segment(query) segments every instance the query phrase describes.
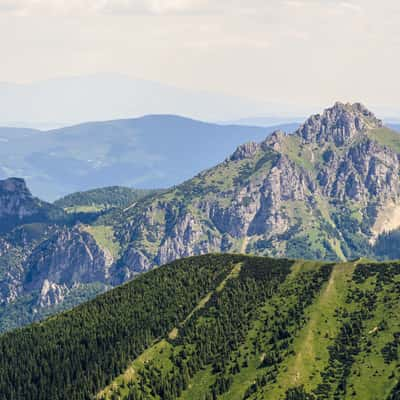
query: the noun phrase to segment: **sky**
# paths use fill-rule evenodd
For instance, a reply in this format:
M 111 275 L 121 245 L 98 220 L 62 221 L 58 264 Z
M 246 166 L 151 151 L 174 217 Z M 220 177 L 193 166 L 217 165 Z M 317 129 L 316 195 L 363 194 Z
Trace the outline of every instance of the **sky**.
M 194 0 L 0 0 L 0 46 L 2 53 L 0 68 L 0 80 L 4 82 L 25 83 L 67 76 L 78 76 L 99 73 L 120 73 L 130 77 L 160 82 L 192 90 L 204 90 L 261 101 L 285 104 L 300 104 L 306 107 L 324 107 L 336 101 L 360 101 L 377 110 L 385 110 L 386 114 L 400 114 L 400 1 L 390 0 Z

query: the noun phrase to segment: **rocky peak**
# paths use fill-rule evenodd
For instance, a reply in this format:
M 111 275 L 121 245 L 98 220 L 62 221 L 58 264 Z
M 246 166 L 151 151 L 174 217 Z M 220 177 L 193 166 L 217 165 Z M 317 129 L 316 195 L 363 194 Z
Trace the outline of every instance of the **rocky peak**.
M 249 142 L 239 146 L 231 156 L 230 159 L 232 161 L 237 161 L 253 157 L 259 148 L 258 144 L 254 142 Z
M 0 194 L 13 193 L 23 194 L 28 196 L 32 195 L 27 187 L 24 179 L 12 177 L 4 180 L 0 180 Z
M 0 180 L 0 232 L 7 232 L 19 225 L 26 223 L 41 222 L 49 223 L 51 221 L 61 220 L 64 216 L 63 210 L 51 204 L 41 200 L 33 196 L 25 183 L 24 179 L 12 177 L 4 180 Z
M 363 133 L 367 130 L 382 127 L 382 121 L 376 118 L 374 114 L 367 109 L 362 104 L 358 103 L 353 104 L 336 102 L 333 107 L 325 109 L 323 113 L 312 116 L 294 133 L 302 138 L 305 143 L 314 143 L 322 144 L 326 142 L 334 142 L 336 146 L 341 146 L 349 142 L 352 138 L 358 134 Z
M 9 216 L 15 217 L 21 219 L 26 216 L 29 216 L 33 214 L 37 211 L 34 203 L 34 199 L 31 193 L 27 187 L 24 180 L 19 178 L 10 178 L 0 181 L 0 217 Z
M 284 131 L 280 130 L 276 130 L 263 141 L 260 145 L 263 150 L 266 150 L 267 148 L 271 148 L 274 150 L 279 152 L 281 148 L 281 144 L 283 139 L 285 138 L 286 134 Z

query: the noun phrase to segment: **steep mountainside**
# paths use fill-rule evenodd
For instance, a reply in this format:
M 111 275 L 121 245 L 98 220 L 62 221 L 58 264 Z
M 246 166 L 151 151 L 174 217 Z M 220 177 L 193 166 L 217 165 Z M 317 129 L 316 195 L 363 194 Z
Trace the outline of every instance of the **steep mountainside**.
M 31 322 L 53 313 L 80 303 L 111 287 L 109 283 L 109 268 L 115 262 L 114 246 L 102 247 L 103 242 L 110 242 L 108 229 L 101 230 L 82 226 L 79 222 L 88 218 L 88 214 L 74 213 L 65 214 L 61 208 L 33 197 L 22 179 L 12 178 L 0 182 L 0 331 L 14 328 Z M 97 213 L 91 213 L 91 217 L 96 217 Z M 98 242 L 93 238 L 98 236 Z M 109 202 L 113 201 L 110 195 Z
M 61 219 L 51 217 L 62 210 L 33 198 L 22 181 L 13 179 L 1 185 L 21 188 L 3 196 L 3 217 L 0 224 L 4 229 L 10 220 L 21 225 L 3 235 L 0 244 L 0 331 L 22 325 L 79 303 L 111 287 L 124 282 L 144 271 L 182 257 L 213 252 L 235 252 L 309 259 L 341 260 L 364 256 L 382 259 L 400 258 L 400 237 L 399 170 L 400 136 L 384 126 L 372 113 L 359 104 L 336 104 L 319 115 L 312 116 L 293 135 L 277 131 L 259 143 L 251 142 L 240 146 L 222 163 L 167 191 L 144 194 L 114 187 L 73 194 L 55 203 L 68 211 Z M 43 214 L 52 216 L 42 219 Z
M 33 197 L 24 180 L 19 178 L 11 178 L 4 180 L 0 180 L 0 233 L 3 233 L 19 225 L 32 222 L 47 222 L 63 218 L 63 214 L 62 210 L 50 204 Z
M 0 238 L 0 332 L 24 325 L 52 314 L 74 306 L 110 288 L 108 270 L 115 259 L 108 249 L 103 249 L 95 240 L 91 234 L 83 230 L 78 226 L 72 227 L 41 223 L 34 223 L 21 226 Z
M 158 196 L 153 197 L 125 211 L 104 216 L 99 223 L 112 226 L 121 245 L 122 257 L 114 267 L 120 283 L 135 274 L 181 257 L 219 251 L 251 252 L 265 255 L 299 257 L 310 259 L 342 259 L 375 254 L 374 244 L 385 230 L 394 230 L 400 226 L 400 191 L 399 170 L 400 136 L 384 126 L 373 114 L 360 104 L 336 104 L 321 114 L 312 116 L 293 135 L 278 131 L 260 143 L 252 142 L 239 146 L 233 154 L 222 163 L 197 175 L 192 179 Z
M 202 170 L 218 163 L 238 145 L 249 140 L 261 140 L 275 129 L 244 126 L 226 126 L 198 121 L 173 115 L 149 115 L 140 118 L 87 123 L 48 131 L 39 131 L 10 128 L 0 128 L 0 179 L 12 176 L 24 177 L 32 191 L 47 200 L 53 200 L 73 192 L 86 190 L 101 186 L 116 185 L 145 188 L 166 188 L 180 183 Z
M 377 263 L 361 260 L 339 264 L 297 261 L 227 254 L 195 257 L 184 259 L 142 275 L 135 280 L 74 309 L 37 324 L 0 336 L 0 394 L 2 398 L 31 400 L 58 399 L 106 399 L 137 400 L 272 399 L 276 400 L 323 399 L 398 399 L 400 386 L 399 363 L 400 325 L 397 317 L 400 311 L 400 266 L 399 262 Z

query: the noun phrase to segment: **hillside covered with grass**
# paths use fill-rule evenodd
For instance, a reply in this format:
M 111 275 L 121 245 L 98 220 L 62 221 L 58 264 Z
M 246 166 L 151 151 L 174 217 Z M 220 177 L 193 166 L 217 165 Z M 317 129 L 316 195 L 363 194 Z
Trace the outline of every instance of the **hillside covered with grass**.
M 76 192 L 65 196 L 55 201 L 54 205 L 70 213 L 75 212 L 94 212 L 115 207 L 118 208 L 125 208 L 130 206 L 147 196 L 161 192 L 161 190 L 136 189 L 119 186 L 111 186 L 109 187 L 99 188 L 81 192 Z
M 9 399 L 111 399 L 200 399 L 398 399 L 400 382 L 399 363 L 400 326 L 398 318 L 400 311 L 400 262 L 374 263 L 362 260 L 338 264 L 235 255 L 208 255 L 184 259 L 146 273 L 136 279 L 70 311 L 0 337 L 0 396 Z

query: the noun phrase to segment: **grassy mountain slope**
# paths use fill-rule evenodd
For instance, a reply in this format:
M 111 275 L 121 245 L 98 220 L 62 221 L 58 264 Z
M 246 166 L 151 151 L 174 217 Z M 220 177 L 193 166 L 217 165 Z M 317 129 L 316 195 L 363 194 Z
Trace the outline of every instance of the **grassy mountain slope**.
M 219 356 L 202 364 L 198 372 L 189 372 L 183 391 L 173 392 L 171 381 L 175 371 L 185 375 L 186 367 L 191 371 L 193 352 L 203 350 L 193 350 L 193 340 L 189 340 L 185 348 L 185 339 L 172 338 L 161 340 L 144 352 L 127 370 L 110 385 L 98 394 L 98 399 L 129 398 L 147 398 L 152 399 L 169 398 L 192 399 L 277 399 L 334 398 L 387 399 L 394 390 L 398 378 L 399 336 L 400 325 L 396 317 L 400 310 L 399 292 L 400 264 L 382 264 L 357 261 L 329 266 L 311 262 L 298 262 L 293 265 L 290 273 L 275 295 L 257 308 L 257 318 L 253 320 L 238 346 L 229 348 L 229 355 L 224 358 L 219 351 Z M 215 336 L 203 335 L 200 349 L 216 341 Z M 199 312 L 197 330 L 201 327 L 207 312 Z M 214 314 L 214 323 L 219 325 L 220 314 Z M 311 277 L 314 281 L 315 286 L 308 286 Z M 316 273 L 321 270 L 318 280 Z M 142 388 L 147 385 L 148 391 Z
M 142 275 L 134 280 L 70 311 L 0 337 L 0 393 L 4 398 L 45 399 L 87 399 L 97 393 L 97 399 L 314 399 L 377 399 L 395 398 L 399 376 L 400 325 L 397 317 L 400 311 L 400 263 L 374 263 L 362 260 L 340 264 L 283 260 L 237 255 L 209 255 L 184 259 Z
M 100 188 L 82 192 L 73 193 L 56 200 L 53 204 L 63 209 L 68 212 L 94 212 L 115 207 L 122 208 L 127 208 L 147 196 L 161 192 L 161 190 L 156 190 L 136 189 L 118 186 L 111 186 L 109 187 Z

